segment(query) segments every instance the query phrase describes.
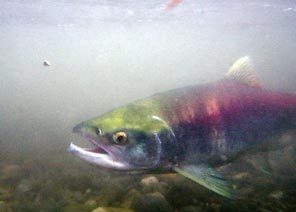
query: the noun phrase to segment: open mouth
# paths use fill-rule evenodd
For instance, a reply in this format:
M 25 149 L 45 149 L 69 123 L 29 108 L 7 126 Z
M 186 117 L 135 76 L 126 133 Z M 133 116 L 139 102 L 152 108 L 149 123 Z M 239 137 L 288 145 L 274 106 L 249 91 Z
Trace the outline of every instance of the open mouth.
M 97 153 L 104 154 L 108 154 L 106 151 L 99 147 L 96 147 L 92 148 L 82 148 L 86 151 Z
M 85 148 L 77 146 L 71 142 L 71 143 L 68 148 L 68 151 L 74 155 L 77 156 L 83 160 L 101 167 L 120 170 L 130 170 L 131 166 L 118 158 L 117 154 L 114 152 L 112 152 L 111 147 L 104 145 L 104 143 L 94 140 L 85 132 L 84 131 L 84 123 L 82 122 L 74 127 L 73 130 L 74 133 L 78 133 L 81 137 L 82 135 L 83 140 L 88 140 L 90 143 L 91 147 L 87 148 Z
M 90 163 L 106 168 L 108 168 L 120 170 L 128 170 L 131 168 L 128 164 L 121 161 L 120 161 L 114 157 L 113 156 L 107 148 L 102 145 L 99 144 L 95 141 L 89 138 L 86 139 L 91 143 L 92 147 L 88 148 L 85 148 L 74 145 L 76 144 L 71 143 L 68 149 L 69 152 Z
M 105 148 L 99 145 L 94 141 L 90 139 L 86 139 L 94 146 L 90 148 L 82 148 L 86 151 L 97 153 L 104 154 L 109 154 L 105 149 Z

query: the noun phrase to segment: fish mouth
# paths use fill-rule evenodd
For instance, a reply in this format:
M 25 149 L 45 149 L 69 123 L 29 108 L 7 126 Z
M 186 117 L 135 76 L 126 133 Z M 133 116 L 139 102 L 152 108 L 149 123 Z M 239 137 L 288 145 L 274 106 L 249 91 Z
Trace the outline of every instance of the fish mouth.
M 116 158 L 112 152 L 108 150 L 108 148 L 103 145 L 98 143 L 92 139 L 87 137 L 88 136 L 82 136 L 91 143 L 92 147 L 88 148 L 79 147 L 71 142 L 71 143 L 68 148 L 68 152 L 72 153 L 73 155 L 77 156 L 83 160 L 95 165 L 106 168 L 120 170 L 131 170 L 131 169 L 130 165 L 121 161 Z
M 78 124 L 74 127 L 73 126 L 72 132 L 76 134 L 77 132 L 84 140 L 88 140 L 92 145 L 92 147 L 90 148 L 81 148 L 84 150 L 90 152 L 101 154 L 109 154 L 111 156 L 110 152 L 107 149 L 104 145 L 92 139 L 87 133 L 83 132 L 84 128 L 84 124 L 83 122 Z
M 87 140 L 94 146 L 91 148 L 82 148 L 86 151 L 87 151 L 100 154 L 106 154 L 111 156 L 111 155 L 107 149 L 107 148 L 102 145 L 100 145 L 96 142 L 93 140 L 89 138 L 85 139 Z

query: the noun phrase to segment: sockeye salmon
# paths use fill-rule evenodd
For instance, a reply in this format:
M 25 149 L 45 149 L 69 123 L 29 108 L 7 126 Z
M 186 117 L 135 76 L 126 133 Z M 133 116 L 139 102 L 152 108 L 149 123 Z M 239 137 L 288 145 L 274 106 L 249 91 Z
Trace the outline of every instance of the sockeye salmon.
M 225 197 L 236 198 L 236 191 L 231 181 L 219 171 L 220 167 L 250 152 L 262 151 L 272 146 L 277 146 L 275 136 L 296 128 L 296 96 L 291 94 L 269 91 L 261 87 L 259 81 L 251 69 L 249 57 L 242 57 L 229 68 L 225 78 L 217 82 L 171 90 L 167 92 L 156 94 L 148 98 L 136 101 L 108 112 L 98 117 L 81 123 L 74 127 L 73 132 L 81 134 L 84 138 L 92 143 L 93 148 L 88 149 L 79 147 L 71 143 L 69 148 L 70 152 L 88 162 L 107 168 L 126 171 L 135 170 L 151 170 L 174 171 Z

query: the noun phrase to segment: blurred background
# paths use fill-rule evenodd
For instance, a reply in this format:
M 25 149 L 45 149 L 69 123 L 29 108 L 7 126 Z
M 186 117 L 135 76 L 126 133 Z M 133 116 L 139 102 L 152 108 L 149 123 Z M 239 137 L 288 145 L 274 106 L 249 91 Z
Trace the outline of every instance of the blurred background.
M 221 198 L 202 188 L 174 175 L 139 176 L 120 173 L 111 173 L 85 163 L 67 153 L 67 147 L 75 138 L 72 134 L 72 127 L 79 122 L 99 115 L 107 111 L 139 98 L 144 98 L 158 92 L 189 85 L 205 83 L 221 79 L 231 64 L 242 56 L 249 55 L 252 59 L 255 71 L 260 78 L 265 88 L 296 93 L 296 53 L 296 3 L 292 1 L 267 0 L 263 1 L 207 0 L 184 0 L 171 9 L 166 9 L 169 1 L 159 0 L 144 1 L 126 0 L 25 0 L 2 0 L 0 8 L 0 211 L 90 211 L 98 207 L 128 208 L 136 211 L 142 208 L 159 211 L 225 211 L 240 209 L 248 210 L 261 208 L 272 211 L 276 208 L 283 211 L 295 209 L 296 203 L 289 193 L 285 194 L 273 187 L 268 190 L 267 199 L 243 203 L 226 202 Z M 269 205 L 276 200 L 278 205 Z M 43 65 L 45 60 L 51 65 Z

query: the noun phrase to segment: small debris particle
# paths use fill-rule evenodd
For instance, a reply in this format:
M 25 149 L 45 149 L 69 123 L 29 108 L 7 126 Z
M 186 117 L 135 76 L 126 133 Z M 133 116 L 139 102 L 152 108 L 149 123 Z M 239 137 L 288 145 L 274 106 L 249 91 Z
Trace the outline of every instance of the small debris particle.
M 43 63 L 44 66 L 51 66 L 51 64 L 48 60 L 44 60 Z

